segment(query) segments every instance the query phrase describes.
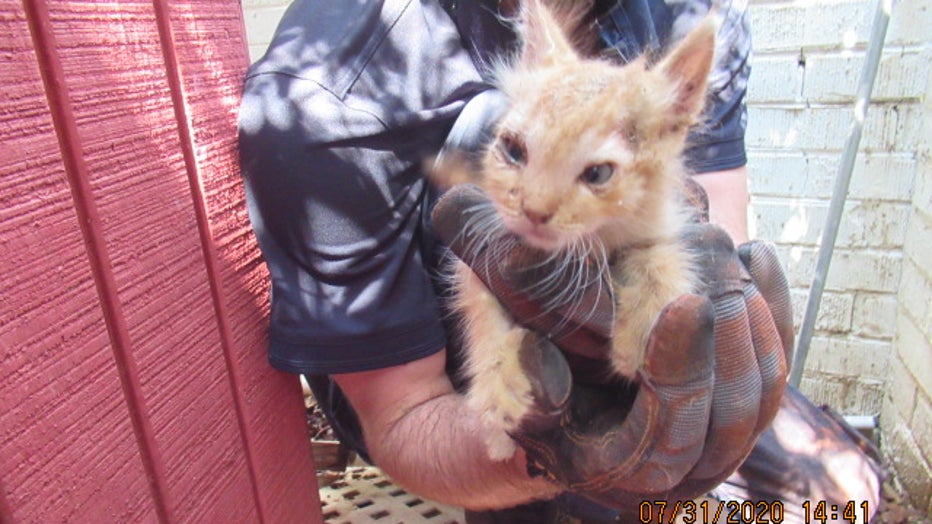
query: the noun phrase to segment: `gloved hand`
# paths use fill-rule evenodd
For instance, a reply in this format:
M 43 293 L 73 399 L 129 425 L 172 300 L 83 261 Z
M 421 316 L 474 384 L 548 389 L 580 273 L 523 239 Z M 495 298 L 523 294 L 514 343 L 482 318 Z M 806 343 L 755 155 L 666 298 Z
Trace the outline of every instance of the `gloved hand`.
M 528 338 L 519 350 L 525 373 L 532 379 L 535 413 L 525 418 L 513 437 L 525 448 L 533 469 L 566 488 L 610 507 L 637 510 L 640 501 L 651 500 L 686 501 L 711 489 L 738 467 L 775 414 L 784 388 L 793 335 L 787 283 L 771 246 L 754 241 L 735 249 L 725 231 L 707 224 L 690 225 L 684 236 L 698 258 L 705 284 L 703 295 L 685 295 L 665 307 L 651 334 L 645 364 L 636 387 L 603 380 L 612 322 L 611 296 L 605 280 L 589 279 L 584 304 L 553 309 L 539 296 L 527 296 L 528 283 L 551 270 L 545 262 L 529 268 L 527 256 L 520 247 L 502 251 L 507 239 L 490 239 L 485 243 L 475 241 L 480 233 L 467 228 L 470 211 L 480 208 L 486 197 L 479 189 L 461 185 L 450 190 L 437 205 L 432 216 L 435 231 L 480 277 L 518 321 L 542 335 L 537 341 Z

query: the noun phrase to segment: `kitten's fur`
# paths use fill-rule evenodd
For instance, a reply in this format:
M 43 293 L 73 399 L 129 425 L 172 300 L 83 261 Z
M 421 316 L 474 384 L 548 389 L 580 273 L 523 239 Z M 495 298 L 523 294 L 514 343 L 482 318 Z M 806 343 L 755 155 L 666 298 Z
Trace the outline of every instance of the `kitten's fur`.
M 690 257 L 677 238 L 685 218 L 679 194 L 684 174 L 680 158 L 688 128 L 696 122 L 705 98 L 706 79 L 713 59 L 715 27 L 710 17 L 703 21 L 657 65 L 651 67 L 644 57 L 625 66 L 579 56 L 552 13 L 537 0 L 527 0 L 522 4 L 519 31 L 523 46 L 515 62 L 501 69 L 499 86 L 512 101 L 482 162 L 479 184 L 489 195 L 505 226 L 528 244 L 548 252 L 560 251 L 593 254 L 610 268 L 617 306 L 611 363 L 613 373 L 633 380 L 643 361 L 647 337 L 661 309 L 672 300 L 695 289 Z M 481 416 L 488 431 L 486 439 L 492 459 L 508 459 L 516 449 L 507 432 L 514 430 L 530 406 L 530 385 L 521 368 L 517 350 L 527 330 L 517 325 L 470 268 L 461 262 L 456 267 L 457 309 L 464 317 L 467 371 L 471 384 L 466 400 Z

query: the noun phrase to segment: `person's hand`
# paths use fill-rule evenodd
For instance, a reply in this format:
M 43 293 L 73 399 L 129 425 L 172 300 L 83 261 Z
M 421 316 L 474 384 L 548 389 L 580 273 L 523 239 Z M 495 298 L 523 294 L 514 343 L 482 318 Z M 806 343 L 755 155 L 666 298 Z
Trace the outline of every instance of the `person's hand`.
M 726 233 L 708 224 L 691 225 L 686 232 L 686 241 L 696 253 L 706 285 L 702 295 L 686 295 L 665 307 L 653 330 L 637 387 L 604 380 L 612 319 L 611 296 L 604 280 L 588 279 L 582 304 L 553 309 L 539 296 L 529 296 L 527 283 L 550 269 L 541 263 L 531 272 L 520 248 L 502 250 L 507 242 L 485 237 L 483 243 L 475 240 L 482 234 L 467 227 L 469 210 L 480 209 L 486 198 L 478 189 L 461 186 L 450 190 L 432 214 L 435 229 L 456 255 L 468 263 L 519 322 L 546 336 L 527 340 L 519 350 L 526 374 L 532 380 L 536 414 L 526 417 L 513 437 L 525 448 L 533 469 L 569 490 L 614 508 L 636 508 L 642 500 L 687 500 L 707 491 L 736 469 L 775 414 L 784 386 L 793 338 L 787 284 L 771 246 L 752 242 L 735 250 Z

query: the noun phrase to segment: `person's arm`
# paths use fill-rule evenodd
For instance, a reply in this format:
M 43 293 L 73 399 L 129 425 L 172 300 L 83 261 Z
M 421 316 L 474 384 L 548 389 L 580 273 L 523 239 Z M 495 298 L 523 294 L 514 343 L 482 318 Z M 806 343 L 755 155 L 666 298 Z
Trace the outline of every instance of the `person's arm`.
M 747 214 L 748 202 L 747 173 L 746 166 L 726 170 L 709 172 L 698 174 L 693 177 L 705 190 L 709 199 L 709 206 L 710 222 L 720 226 L 729 233 L 736 245 L 749 241 Z
M 441 502 L 473 509 L 501 508 L 556 495 L 560 489 L 544 479 L 532 479 L 527 475 L 523 451 L 518 451 L 512 460 L 500 462 L 490 462 L 480 434 L 478 417 L 468 410 L 462 396 L 455 392 L 444 370 L 445 352 L 441 352 L 406 364 L 371 371 L 334 375 L 333 377 L 350 400 L 362 424 L 368 449 L 374 462 L 393 479 L 412 492 Z

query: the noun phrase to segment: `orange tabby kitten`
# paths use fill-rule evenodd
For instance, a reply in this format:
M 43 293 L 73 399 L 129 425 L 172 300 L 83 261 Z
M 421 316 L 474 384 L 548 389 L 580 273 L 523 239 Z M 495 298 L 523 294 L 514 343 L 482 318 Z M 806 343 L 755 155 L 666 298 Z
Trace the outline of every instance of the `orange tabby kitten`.
M 527 244 L 545 252 L 595 257 L 610 273 L 617 303 L 610 371 L 632 380 L 643 361 L 647 337 L 661 309 L 673 299 L 696 288 L 689 255 L 678 239 L 686 214 L 682 208 L 680 193 L 684 171 L 680 158 L 689 127 L 695 123 L 704 103 L 706 80 L 713 59 L 715 27 L 710 17 L 700 23 L 658 64 L 651 66 L 643 58 L 624 66 L 579 55 L 551 13 L 537 0 L 523 2 L 519 32 L 523 46 L 517 60 L 499 73 L 499 85 L 511 103 L 482 162 L 479 184 L 488 193 L 505 227 Z M 488 452 L 493 459 L 508 459 L 516 449 L 508 433 L 516 428 L 530 406 L 530 387 L 518 360 L 518 350 L 527 330 L 516 324 L 469 267 L 460 262 L 456 268 L 457 308 L 465 318 L 466 371 L 471 381 L 467 403 L 480 414 L 487 429 Z

